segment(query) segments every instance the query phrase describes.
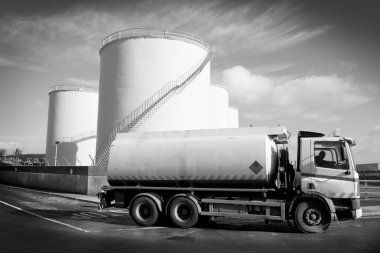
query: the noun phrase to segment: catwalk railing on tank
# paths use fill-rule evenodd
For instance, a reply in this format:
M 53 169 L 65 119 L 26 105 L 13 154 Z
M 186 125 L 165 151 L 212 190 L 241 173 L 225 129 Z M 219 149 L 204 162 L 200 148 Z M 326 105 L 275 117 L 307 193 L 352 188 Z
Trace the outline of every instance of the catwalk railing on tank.
M 93 131 L 88 131 L 77 134 L 70 137 L 66 137 L 58 138 L 57 141 L 62 142 L 69 142 L 78 143 L 87 140 L 96 138 L 96 130 L 91 130 Z
M 99 52 L 101 52 L 104 46 L 114 41 L 122 39 L 131 38 L 149 37 L 152 38 L 161 38 L 179 40 L 185 41 L 189 43 L 194 44 L 203 48 L 209 51 L 210 47 L 203 39 L 199 38 L 193 34 L 180 31 L 176 30 L 168 30 L 160 28 L 156 28 L 152 27 L 153 28 L 135 28 L 124 30 L 117 32 L 111 34 L 104 39 L 101 44 Z
M 183 89 L 195 79 L 204 68 L 210 60 L 215 50 L 212 50 L 201 60 L 176 80 L 168 83 L 149 98 L 142 104 L 123 119 L 119 123 L 115 125 L 109 136 L 99 147 L 96 154 L 96 163 L 100 166 L 105 166 L 108 162 L 110 148 L 118 133 L 123 133 L 136 130 L 136 128 L 140 125 L 148 118 L 149 118 L 154 111 L 168 101 L 174 94 L 178 94 L 183 91 Z
M 62 85 L 58 85 L 54 86 L 49 89 L 49 95 L 51 92 L 60 91 L 81 91 L 94 92 L 98 92 L 98 89 L 95 87 L 87 86 L 83 86 L 71 84 L 64 84 Z

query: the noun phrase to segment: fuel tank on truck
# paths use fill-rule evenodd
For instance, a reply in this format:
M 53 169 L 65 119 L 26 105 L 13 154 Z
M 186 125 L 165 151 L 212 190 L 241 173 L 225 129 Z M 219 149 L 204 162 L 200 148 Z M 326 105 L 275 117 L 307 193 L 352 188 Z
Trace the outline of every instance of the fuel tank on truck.
M 277 146 L 275 141 L 279 139 L 286 140 L 288 131 L 283 127 L 250 127 L 248 128 L 195 130 L 162 132 L 135 132 L 118 134 L 112 145 L 107 173 L 108 180 L 111 186 L 133 185 L 150 186 L 179 186 L 186 187 L 190 186 L 215 187 L 235 187 L 244 188 L 273 187 L 277 171 Z

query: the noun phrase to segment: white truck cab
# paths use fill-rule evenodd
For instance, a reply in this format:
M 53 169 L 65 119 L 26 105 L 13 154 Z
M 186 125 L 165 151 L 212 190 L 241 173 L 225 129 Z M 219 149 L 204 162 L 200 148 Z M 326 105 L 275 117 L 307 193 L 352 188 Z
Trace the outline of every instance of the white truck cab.
M 297 169 L 298 179 L 298 186 L 302 192 L 310 194 L 320 194 L 332 201 L 336 210 L 336 214 L 339 219 L 346 218 L 351 218 L 355 219 L 362 217 L 362 212 L 360 204 L 359 176 L 356 169 L 350 147 L 356 143 L 350 138 L 336 136 L 332 137 L 323 136 L 323 134 L 310 132 L 300 132 L 298 138 L 298 165 Z

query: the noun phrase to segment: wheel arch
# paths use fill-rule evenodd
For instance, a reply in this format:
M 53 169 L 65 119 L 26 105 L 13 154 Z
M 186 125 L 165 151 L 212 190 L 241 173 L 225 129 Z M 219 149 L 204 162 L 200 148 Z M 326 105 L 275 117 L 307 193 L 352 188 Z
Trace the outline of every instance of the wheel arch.
M 318 192 L 308 192 L 308 193 L 300 195 L 297 196 L 293 198 L 290 204 L 288 214 L 288 219 L 294 218 L 294 214 L 298 204 L 304 201 L 308 200 L 310 201 L 322 203 L 325 208 L 330 214 L 336 212 L 335 207 L 333 201 L 322 194 Z
M 199 203 L 200 202 L 199 199 L 195 196 L 191 194 L 180 193 L 173 196 L 169 199 L 165 208 L 165 215 L 169 214 L 168 213 L 168 209 L 173 200 L 179 197 L 185 197 L 191 200 L 196 206 L 199 214 L 201 214 L 201 207 Z
M 134 201 L 138 198 L 144 196 L 149 198 L 153 200 L 155 203 L 160 213 L 164 212 L 163 211 L 163 202 L 160 196 L 154 193 L 140 193 L 138 194 L 131 199 L 133 200 L 130 201 L 128 209 L 130 210 L 131 207 Z

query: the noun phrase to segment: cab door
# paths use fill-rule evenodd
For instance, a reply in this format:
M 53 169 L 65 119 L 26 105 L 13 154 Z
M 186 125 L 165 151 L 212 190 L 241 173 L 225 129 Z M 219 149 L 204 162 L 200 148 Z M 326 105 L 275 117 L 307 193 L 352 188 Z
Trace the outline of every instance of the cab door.
M 311 153 L 310 174 L 306 176 L 311 180 L 308 191 L 317 191 L 330 198 L 351 198 L 355 197 L 355 182 L 357 180 L 354 176 L 354 172 L 350 165 L 345 144 L 343 141 L 335 141 L 337 140 L 329 141 L 315 140 L 311 139 L 310 142 Z

